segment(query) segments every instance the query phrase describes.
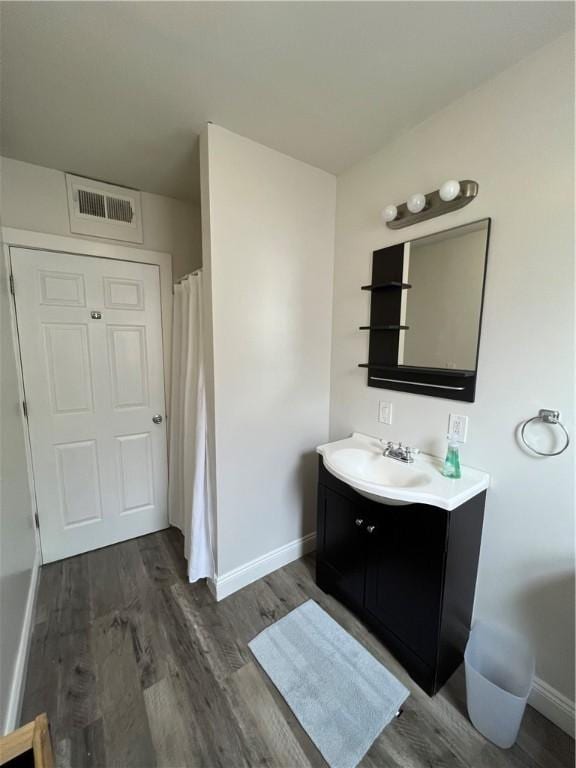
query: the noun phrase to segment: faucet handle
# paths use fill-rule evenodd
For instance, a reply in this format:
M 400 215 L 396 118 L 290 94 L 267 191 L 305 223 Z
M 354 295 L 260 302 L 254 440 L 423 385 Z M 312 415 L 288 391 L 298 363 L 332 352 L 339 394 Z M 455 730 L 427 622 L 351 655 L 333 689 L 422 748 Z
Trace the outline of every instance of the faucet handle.
M 410 461 L 414 461 L 416 457 L 420 452 L 420 449 L 407 446 L 406 448 L 406 452 L 408 457 Z
M 394 448 L 393 442 L 389 440 L 387 441 L 382 438 L 379 440 L 381 447 L 382 451 L 382 455 L 385 457 L 390 455 Z

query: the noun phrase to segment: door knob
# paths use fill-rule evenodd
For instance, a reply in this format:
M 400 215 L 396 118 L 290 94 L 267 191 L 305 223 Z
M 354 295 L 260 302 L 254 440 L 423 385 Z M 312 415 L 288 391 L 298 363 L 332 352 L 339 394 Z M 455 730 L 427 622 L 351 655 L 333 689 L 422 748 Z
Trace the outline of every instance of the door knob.
M 363 519 L 357 518 L 355 521 L 355 525 L 359 527 L 360 527 L 363 525 L 364 521 Z
M 152 419 L 153 423 L 158 424 L 162 423 L 163 419 L 163 418 L 161 414 L 157 414 L 152 417 Z
M 367 532 L 370 534 L 371 534 L 375 531 L 376 527 L 375 525 L 368 525 L 366 528 Z

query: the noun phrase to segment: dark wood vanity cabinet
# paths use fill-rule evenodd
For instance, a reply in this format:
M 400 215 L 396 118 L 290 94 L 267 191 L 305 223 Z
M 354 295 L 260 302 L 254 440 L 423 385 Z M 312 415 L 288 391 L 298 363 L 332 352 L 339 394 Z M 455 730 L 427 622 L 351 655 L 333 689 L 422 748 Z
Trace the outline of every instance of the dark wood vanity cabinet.
M 418 684 L 430 695 L 435 694 L 461 663 L 470 628 L 482 529 L 485 491 L 450 512 L 430 505 L 416 504 L 397 506 L 385 505 L 366 499 L 326 470 L 320 456 L 319 473 L 317 541 L 317 583 L 324 590 L 344 602 L 370 626 Z

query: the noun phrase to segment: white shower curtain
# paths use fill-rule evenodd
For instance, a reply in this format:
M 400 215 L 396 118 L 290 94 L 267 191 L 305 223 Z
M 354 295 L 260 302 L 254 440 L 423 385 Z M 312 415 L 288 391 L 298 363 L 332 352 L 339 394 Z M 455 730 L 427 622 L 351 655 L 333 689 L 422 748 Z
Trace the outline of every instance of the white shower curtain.
M 207 419 L 203 335 L 202 292 L 202 273 L 195 273 L 174 286 L 171 409 L 169 424 L 169 518 L 171 524 L 179 528 L 184 535 L 189 581 L 193 582 L 204 577 L 213 577 L 214 571 L 211 537 L 211 515 L 207 447 Z

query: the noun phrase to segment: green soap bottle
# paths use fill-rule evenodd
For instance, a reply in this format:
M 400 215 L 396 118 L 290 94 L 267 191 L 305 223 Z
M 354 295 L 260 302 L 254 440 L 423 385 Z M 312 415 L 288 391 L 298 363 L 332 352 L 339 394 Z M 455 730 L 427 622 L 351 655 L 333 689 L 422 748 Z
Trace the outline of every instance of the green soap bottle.
M 446 477 L 453 479 L 457 479 L 461 478 L 461 472 L 459 452 L 459 442 L 451 433 L 448 437 L 448 445 L 447 452 L 443 467 L 442 474 Z

